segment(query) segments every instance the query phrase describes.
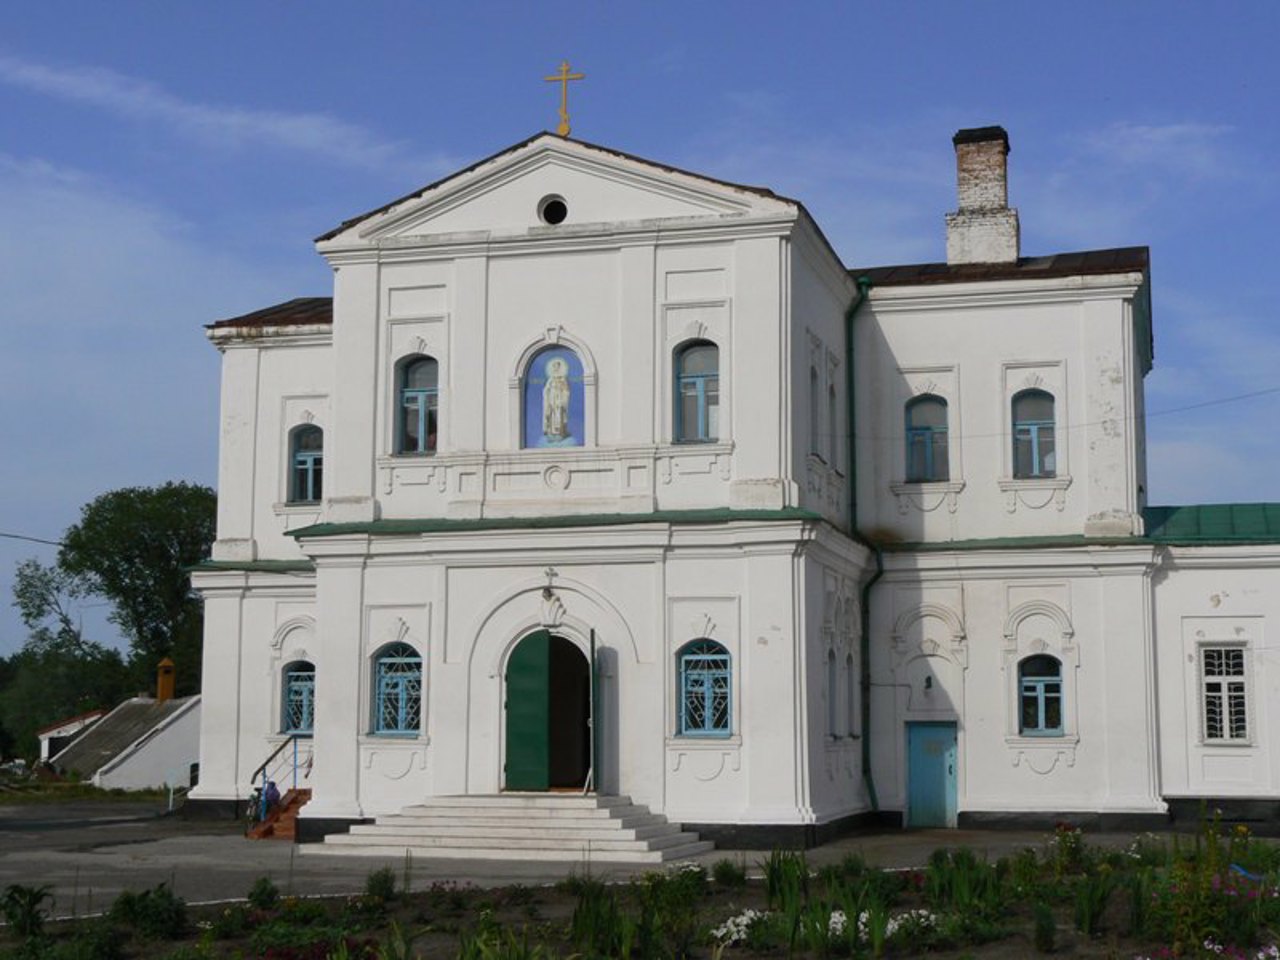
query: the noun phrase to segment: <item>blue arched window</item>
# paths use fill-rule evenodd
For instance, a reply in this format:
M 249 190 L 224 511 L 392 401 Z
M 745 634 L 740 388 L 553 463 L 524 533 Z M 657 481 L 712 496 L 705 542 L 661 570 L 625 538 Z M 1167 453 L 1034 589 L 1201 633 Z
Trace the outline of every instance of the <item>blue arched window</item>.
M 906 482 L 924 482 L 945 481 L 949 479 L 947 404 L 943 398 L 928 393 L 913 399 L 906 404 L 905 411 L 906 449 Z
M 436 359 L 425 356 L 415 356 L 400 362 L 397 375 L 398 417 L 396 452 L 403 454 L 421 454 L 434 453 L 437 448 L 439 401 L 439 369 Z
M 305 503 L 318 502 L 322 496 L 323 458 L 323 431 L 318 427 L 310 425 L 296 427 L 290 434 L 290 477 L 288 501 L 292 503 Z
M 1061 664 L 1056 658 L 1046 655 L 1038 655 L 1021 660 L 1018 669 L 1020 692 L 1020 733 L 1025 736 L 1059 736 L 1063 734 Z
M 1054 396 L 1036 388 L 1016 393 L 1012 400 L 1013 446 L 1013 477 L 1018 478 L 1053 478 L 1056 474 L 1055 421 Z
M 694 341 L 681 347 L 675 357 L 676 383 L 675 438 L 676 442 L 712 442 L 719 438 L 718 346 L 706 341 Z
M 313 730 L 314 718 L 315 668 L 312 663 L 305 661 L 295 661 L 285 666 L 282 702 L 283 709 L 282 730 L 287 733 L 310 734 Z
M 415 735 L 420 732 L 423 679 L 423 664 L 421 656 L 408 644 L 396 643 L 381 650 L 374 659 L 374 733 L 388 735 Z
M 679 733 L 684 736 L 700 736 L 707 737 L 728 736 L 731 731 L 731 668 L 729 654 L 723 646 L 711 640 L 699 639 L 686 644 L 678 653 L 678 671 L 680 684 Z

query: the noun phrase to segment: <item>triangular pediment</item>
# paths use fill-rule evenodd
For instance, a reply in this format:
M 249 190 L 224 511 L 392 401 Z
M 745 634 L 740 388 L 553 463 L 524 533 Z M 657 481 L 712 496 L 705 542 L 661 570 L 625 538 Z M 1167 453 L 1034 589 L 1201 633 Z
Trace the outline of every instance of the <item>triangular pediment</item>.
M 794 214 L 799 205 L 762 189 L 726 183 L 581 142 L 544 133 L 384 207 L 348 222 L 318 240 L 339 245 L 483 232 L 492 235 L 522 234 L 548 227 L 541 210 L 548 198 L 561 198 L 567 211 L 563 227 L 695 218 L 724 218 Z

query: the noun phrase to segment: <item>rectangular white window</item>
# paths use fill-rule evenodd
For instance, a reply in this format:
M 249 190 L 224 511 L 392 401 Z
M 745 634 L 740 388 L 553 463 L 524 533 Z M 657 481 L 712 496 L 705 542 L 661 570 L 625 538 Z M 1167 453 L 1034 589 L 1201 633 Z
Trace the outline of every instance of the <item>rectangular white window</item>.
M 1247 699 L 1246 648 L 1235 646 L 1209 646 L 1201 648 L 1201 670 L 1203 721 L 1203 736 L 1205 741 L 1245 741 L 1249 738 Z

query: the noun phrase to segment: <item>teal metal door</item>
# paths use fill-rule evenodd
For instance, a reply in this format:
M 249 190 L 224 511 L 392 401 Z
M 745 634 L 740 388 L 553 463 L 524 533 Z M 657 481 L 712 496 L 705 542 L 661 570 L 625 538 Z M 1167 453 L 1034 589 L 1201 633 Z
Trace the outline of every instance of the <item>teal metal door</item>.
M 511 654 L 506 671 L 506 745 L 505 788 L 509 790 L 547 790 L 550 784 L 550 702 L 549 698 L 551 637 L 546 630 L 538 630 L 521 640 Z
M 954 827 L 956 823 L 956 802 L 957 730 L 955 722 L 914 722 L 907 724 L 907 745 L 908 759 L 907 782 L 908 795 L 907 810 L 907 827 Z

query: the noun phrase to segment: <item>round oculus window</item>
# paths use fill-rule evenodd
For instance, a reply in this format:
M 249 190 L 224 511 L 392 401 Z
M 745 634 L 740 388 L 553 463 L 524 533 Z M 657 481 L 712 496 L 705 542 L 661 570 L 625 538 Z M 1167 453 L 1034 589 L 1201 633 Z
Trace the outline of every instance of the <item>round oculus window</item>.
M 538 217 L 545 223 L 551 225 L 558 225 L 566 219 L 568 212 L 567 204 L 561 196 L 551 195 L 543 198 L 538 204 Z

